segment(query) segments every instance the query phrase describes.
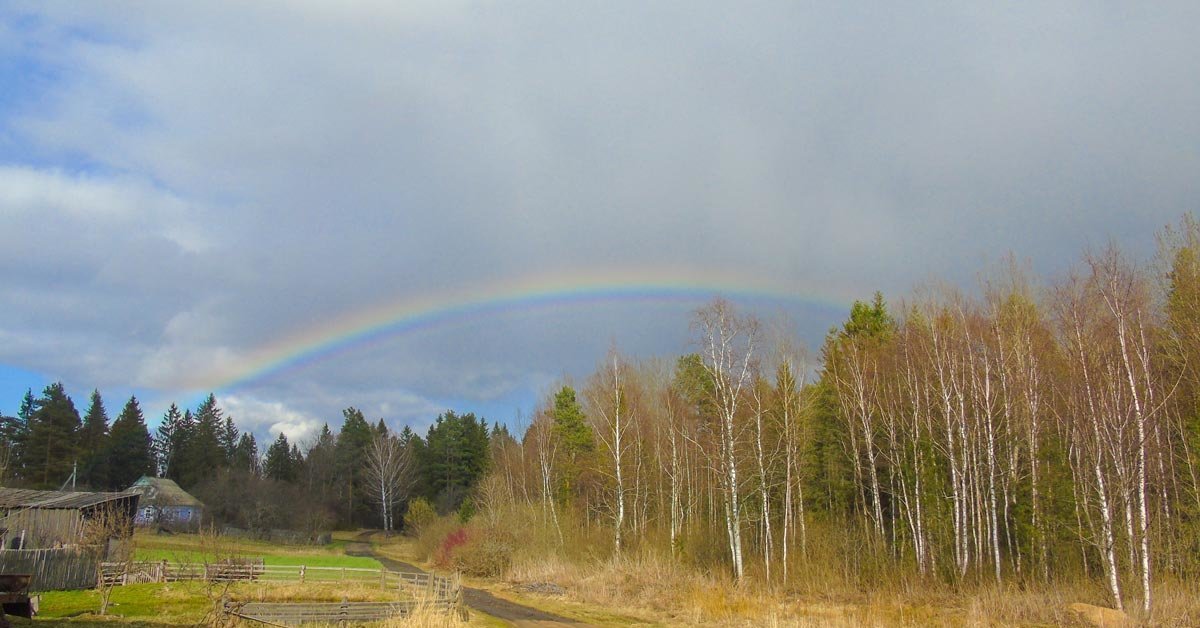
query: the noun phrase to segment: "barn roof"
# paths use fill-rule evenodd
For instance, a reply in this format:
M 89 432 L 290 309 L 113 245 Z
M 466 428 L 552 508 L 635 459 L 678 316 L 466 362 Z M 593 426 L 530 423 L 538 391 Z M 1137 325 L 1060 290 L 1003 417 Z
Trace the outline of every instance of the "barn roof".
M 0 509 L 29 508 L 56 509 L 79 509 L 86 508 L 109 502 L 140 497 L 138 493 L 129 491 L 121 492 L 89 492 L 49 491 L 0 487 Z
M 143 496 L 142 505 L 167 506 L 179 506 L 204 507 L 203 503 L 193 496 L 185 491 L 173 480 L 147 476 L 142 476 L 127 490 L 137 492 Z

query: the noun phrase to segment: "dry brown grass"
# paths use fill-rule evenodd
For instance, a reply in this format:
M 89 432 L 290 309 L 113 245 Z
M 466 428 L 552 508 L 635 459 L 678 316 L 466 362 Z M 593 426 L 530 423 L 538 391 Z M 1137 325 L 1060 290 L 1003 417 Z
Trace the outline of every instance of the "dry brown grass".
M 1079 621 L 1066 607 L 1073 602 L 1107 606 L 1103 584 L 1085 580 L 1026 586 L 989 582 L 952 585 L 898 567 L 886 552 L 874 551 L 851 531 L 814 527 L 808 557 L 793 563 L 788 585 L 765 586 L 762 570 L 753 567 L 740 585 L 719 567 L 703 570 L 706 549 L 699 538 L 676 556 L 647 549 L 668 544 L 649 541 L 619 557 L 610 556 L 602 531 L 583 529 L 562 512 L 564 540 L 560 543 L 556 529 L 545 525 L 538 510 L 513 508 L 490 514 L 489 525 L 500 525 L 516 534 L 516 550 L 498 591 L 519 601 L 558 613 L 629 618 L 667 625 L 760 626 L 1079 626 Z M 1138 626 L 1200 626 L 1200 583 L 1162 581 L 1155 586 L 1155 612 L 1148 619 L 1133 609 L 1128 612 Z M 388 555 L 415 562 L 426 562 L 441 537 L 461 524 L 445 519 L 430 524 L 419 539 L 393 542 L 380 548 Z M 556 584 L 567 592 L 561 597 L 521 593 L 517 585 L 544 582 Z

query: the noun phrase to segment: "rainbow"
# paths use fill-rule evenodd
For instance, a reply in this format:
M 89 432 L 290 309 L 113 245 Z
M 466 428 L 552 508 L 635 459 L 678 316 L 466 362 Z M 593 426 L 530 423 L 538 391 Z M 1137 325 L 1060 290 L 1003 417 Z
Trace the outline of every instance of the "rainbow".
M 673 269 L 635 269 L 597 272 L 566 271 L 520 277 L 499 282 L 454 289 L 377 304 L 274 339 L 180 385 L 191 390 L 229 391 L 401 334 L 432 328 L 451 322 L 476 319 L 504 311 L 620 301 L 670 302 L 701 302 L 718 295 L 735 301 L 760 300 L 796 303 L 844 309 L 851 301 L 829 290 L 800 290 L 797 286 L 734 273 Z

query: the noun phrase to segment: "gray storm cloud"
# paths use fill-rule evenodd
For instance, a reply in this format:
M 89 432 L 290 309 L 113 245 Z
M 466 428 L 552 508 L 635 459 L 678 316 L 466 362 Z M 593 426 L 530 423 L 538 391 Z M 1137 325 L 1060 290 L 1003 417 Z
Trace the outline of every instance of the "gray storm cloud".
M 961 284 L 1011 250 L 1043 272 L 1060 272 L 1084 247 L 1113 237 L 1138 255 L 1150 252 L 1155 230 L 1195 207 L 1200 196 L 1200 83 L 1191 79 L 1198 46 L 1191 30 L 1200 12 L 1192 2 L 1138 7 L 1043 2 L 1025 7 L 942 4 L 807 7 L 785 2 L 734 8 L 717 4 L 522 3 L 518 5 L 265 3 L 208 2 L 195 5 L 17 5 L 0 11 L 10 96 L 0 100 L 0 292 L 8 306 L 0 314 L 0 362 L 74 379 L 81 388 L 121 383 L 160 390 L 179 373 L 242 355 L 286 332 L 314 327 L 347 311 L 452 285 L 479 283 L 561 267 L 726 267 L 799 285 L 820 282 L 839 294 L 898 293 L 935 274 Z M 610 341 L 639 354 L 686 350 L 687 308 L 643 309 L 630 305 L 600 311 L 536 312 L 393 341 L 233 393 L 248 421 L 300 431 L 358 401 L 403 420 L 425 416 L 449 401 L 505 397 L 590 368 Z M 810 342 L 837 319 L 829 311 L 792 305 Z

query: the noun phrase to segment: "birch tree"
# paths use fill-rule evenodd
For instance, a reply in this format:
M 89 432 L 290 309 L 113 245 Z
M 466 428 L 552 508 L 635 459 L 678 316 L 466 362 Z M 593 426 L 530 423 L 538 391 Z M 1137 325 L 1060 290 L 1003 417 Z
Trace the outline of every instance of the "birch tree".
M 382 521 L 385 532 L 390 532 L 393 528 L 393 518 L 395 506 L 406 498 L 413 481 L 414 464 L 411 448 L 403 445 L 394 437 L 386 433 L 376 433 L 366 451 L 364 474 L 367 485 L 375 501 L 380 504 Z
M 699 333 L 702 363 L 712 382 L 712 404 L 716 411 L 719 424 L 717 429 L 719 448 L 716 467 L 719 471 L 726 533 L 735 576 L 740 581 L 744 575 L 742 532 L 741 489 L 739 477 L 739 438 L 741 430 L 739 413 L 744 395 L 755 380 L 758 322 L 752 317 L 740 317 L 729 302 L 718 298 L 710 305 L 697 311 L 692 326 Z
M 634 420 L 626 392 L 627 382 L 625 381 L 627 368 L 622 362 L 615 349 L 611 349 L 602 369 L 597 372 L 587 392 L 596 426 L 594 432 L 600 442 L 608 462 L 604 473 L 613 482 L 612 499 L 609 508 L 611 512 L 615 552 L 619 554 L 622 549 L 622 536 L 625 524 L 629 488 L 625 470 L 636 433 Z

